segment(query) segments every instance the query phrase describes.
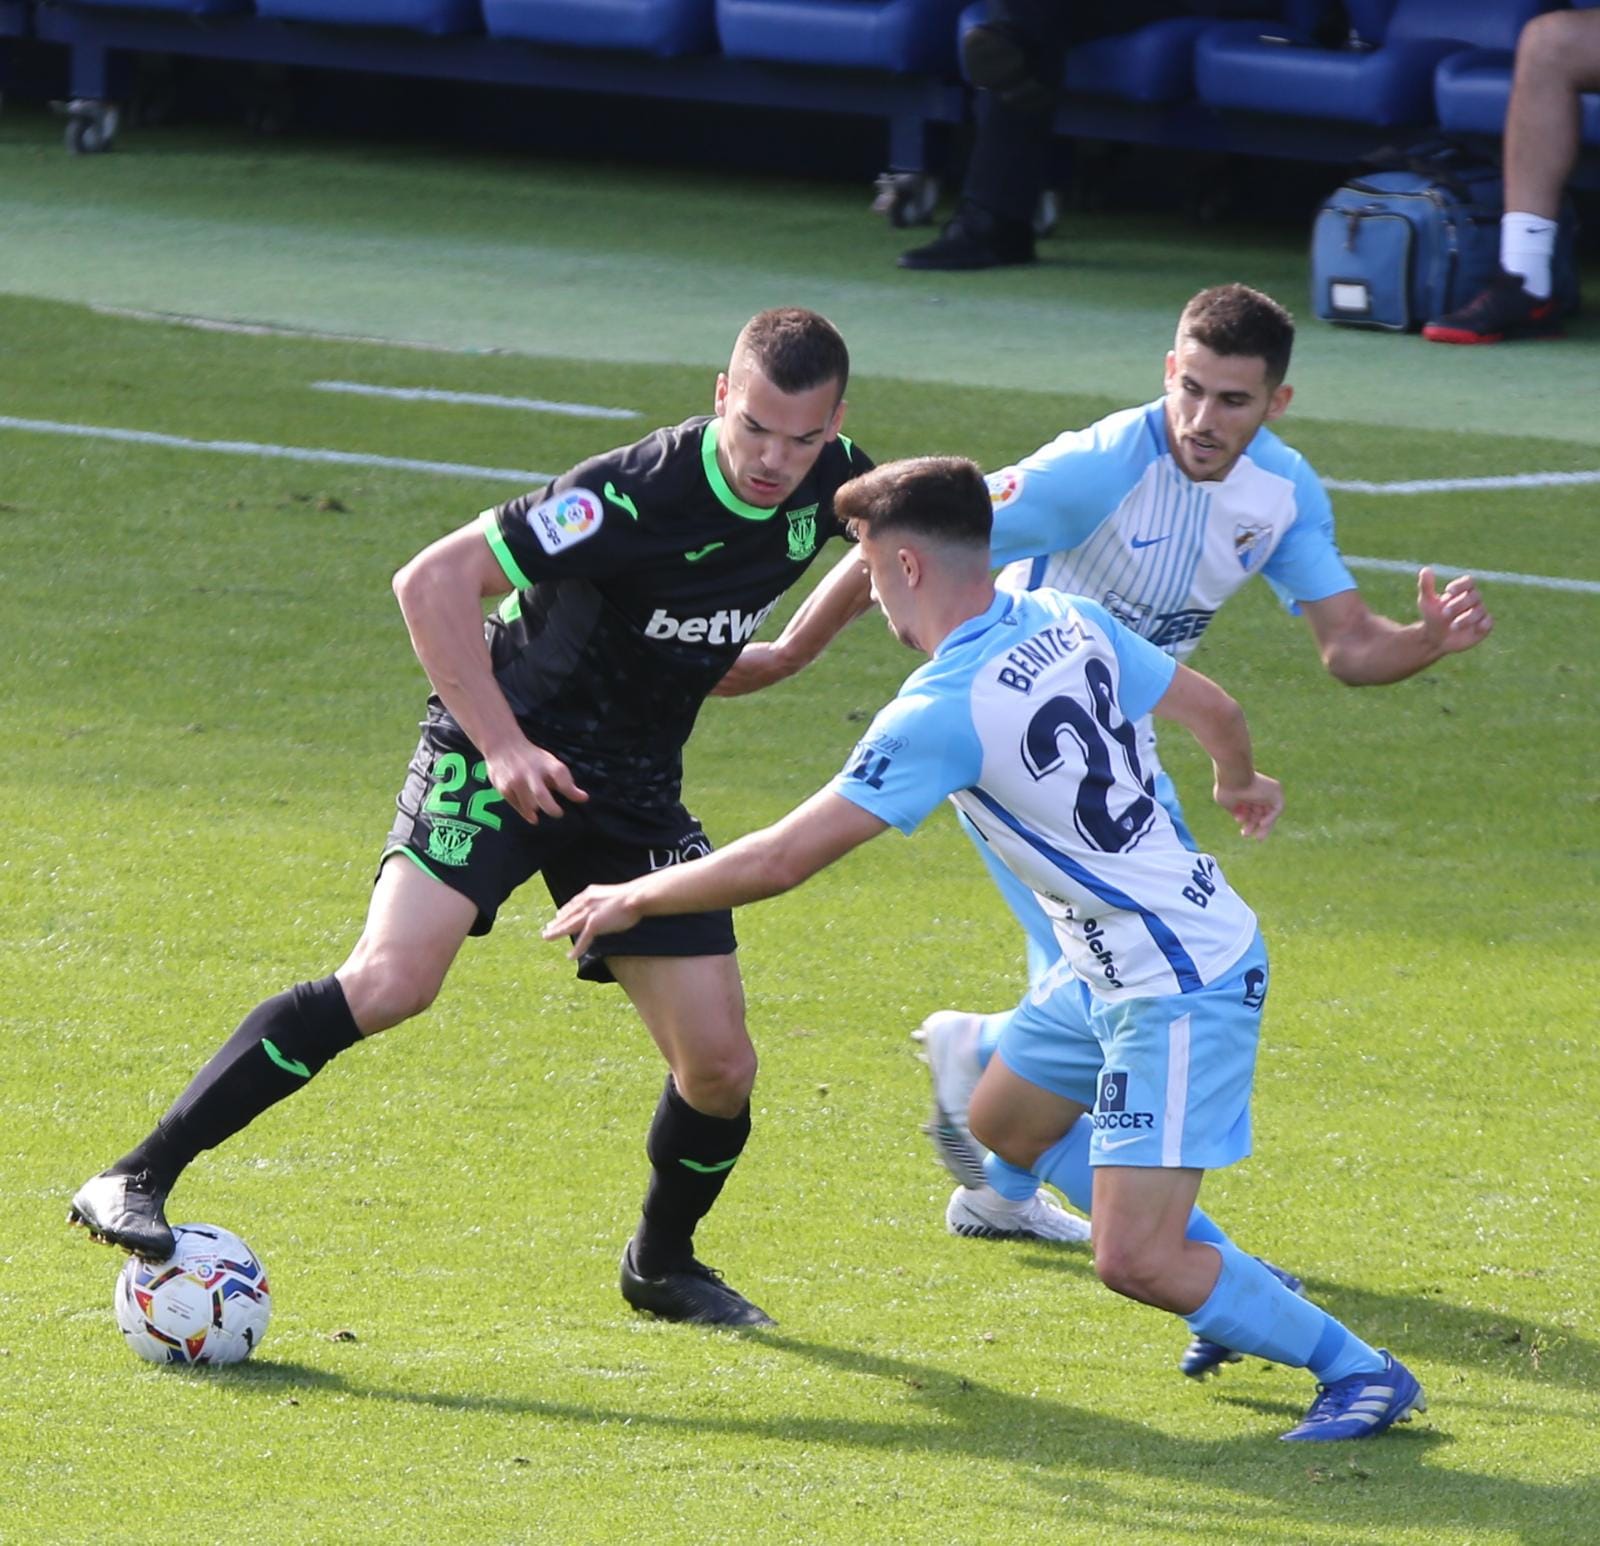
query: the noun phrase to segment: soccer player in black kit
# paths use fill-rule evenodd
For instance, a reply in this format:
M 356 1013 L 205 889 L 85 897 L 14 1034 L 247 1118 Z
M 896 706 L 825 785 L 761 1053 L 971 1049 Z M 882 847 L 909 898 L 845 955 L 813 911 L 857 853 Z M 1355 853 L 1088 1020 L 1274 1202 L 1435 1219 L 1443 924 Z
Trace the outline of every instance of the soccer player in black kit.
M 254 1008 L 139 1146 L 76 1192 L 69 1217 L 100 1239 L 157 1259 L 174 1248 L 164 1202 L 185 1166 L 301 1087 L 339 1052 L 428 1008 L 467 936 L 487 933 L 504 898 L 538 872 L 558 906 L 592 882 L 615 882 L 710 851 L 701 827 L 680 802 L 681 752 L 701 704 L 773 606 L 841 527 L 832 513 L 835 489 L 872 464 L 841 434 L 849 356 L 834 326 L 808 310 L 763 311 L 744 327 L 715 389 L 714 412 L 582 463 L 540 491 L 516 498 L 430 545 L 400 570 L 393 583 L 414 647 L 434 689 L 357 945 L 335 974 L 294 987 Z M 583 956 L 579 977 L 622 985 L 670 1069 L 646 1142 L 652 1170 L 639 1224 L 622 1257 L 621 1292 L 631 1305 L 669 1319 L 724 1325 L 767 1325 L 771 1318 L 693 1256 L 693 1230 L 713 1204 L 748 1138 L 756 1056 L 746 1028 L 730 913 L 647 920 Z M 485 622 L 484 598 L 506 597 Z

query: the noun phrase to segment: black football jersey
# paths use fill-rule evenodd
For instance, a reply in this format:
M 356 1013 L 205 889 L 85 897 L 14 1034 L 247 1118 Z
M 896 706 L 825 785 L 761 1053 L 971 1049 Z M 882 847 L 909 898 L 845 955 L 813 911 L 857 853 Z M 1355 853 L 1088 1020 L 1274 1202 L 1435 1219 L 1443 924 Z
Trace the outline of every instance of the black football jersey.
M 529 738 L 566 761 L 592 799 L 652 808 L 678 801 L 682 751 L 702 702 L 778 602 L 832 536 L 844 535 L 831 503 L 837 487 L 873 465 L 846 437 L 827 444 L 806 479 L 782 506 L 768 511 L 740 501 L 721 473 L 716 456 L 720 419 L 697 417 L 581 463 L 546 487 L 482 513 L 481 526 L 515 591 L 486 625 L 497 680 Z

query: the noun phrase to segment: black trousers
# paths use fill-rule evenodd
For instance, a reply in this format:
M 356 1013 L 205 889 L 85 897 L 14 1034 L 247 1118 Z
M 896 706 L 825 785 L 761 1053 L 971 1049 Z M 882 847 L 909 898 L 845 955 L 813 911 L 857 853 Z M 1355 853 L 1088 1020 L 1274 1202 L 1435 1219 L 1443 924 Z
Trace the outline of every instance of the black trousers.
M 1280 7 L 1271 0 L 1117 0 L 989 0 L 989 24 L 1011 34 L 1031 58 L 1033 74 L 1054 86 L 1060 82 L 1066 49 L 1086 41 L 1135 31 L 1151 22 L 1186 15 L 1240 16 L 1275 15 Z M 1046 186 L 1052 152 L 1049 115 L 1017 110 L 992 91 L 979 90 L 975 110 L 977 132 L 964 183 L 964 197 L 993 214 L 1010 219 L 1030 220 L 1041 189 Z

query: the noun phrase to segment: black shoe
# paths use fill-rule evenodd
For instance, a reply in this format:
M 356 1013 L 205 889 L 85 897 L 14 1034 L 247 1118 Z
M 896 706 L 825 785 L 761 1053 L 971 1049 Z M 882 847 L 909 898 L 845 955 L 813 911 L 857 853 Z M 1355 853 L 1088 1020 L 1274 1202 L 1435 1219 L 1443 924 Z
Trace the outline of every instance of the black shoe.
M 1029 221 L 998 216 L 974 204 L 964 200 L 933 242 L 900 254 L 898 266 L 915 270 L 978 270 L 1001 266 L 1035 262 L 1034 236 Z
M 144 1258 L 159 1261 L 168 1259 L 175 1251 L 175 1237 L 163 1214 L 167 1190 L 156 1185 L 148 1170 L 132 1174 L 102 1173 L 85 1182 L 72 1199 L 68 1222 L 86 1227 L 93 1238 L 125 1249 Z
M 1052 111 L 1058 95 L 1061 81 L 1050 82 L 1040 76 L 1034 68 L 1036 53 L 1025 41 L 1003 26 L 984 23 L 972 27 L 964 34 L 961 45 L 962 59 L 967 75 L 975 86 L 990 91 L 1009 108 L 1023 114 L 1042 116 Z
M 765 1327 L 777 1324 L 765 1312 L 727 1285 L 720 1273 L 690 1256 L 685 1263 L 659 1277 L 644 1277 L 633 1267 L 631 1240 L 621 1260 L 621 1293 L 633 1308 L 673 1321 L 722 1326 Z
M 1490 285 L 1457 311 L 1427 322 L 1421 336 L 1430 341 L 1457 344 L 1490 344 L 1513 338 L 1562 337 L 1560 304 L 1554 296 L 1540 300 L 1527 292 L 1519 276 L 1500 270 Z

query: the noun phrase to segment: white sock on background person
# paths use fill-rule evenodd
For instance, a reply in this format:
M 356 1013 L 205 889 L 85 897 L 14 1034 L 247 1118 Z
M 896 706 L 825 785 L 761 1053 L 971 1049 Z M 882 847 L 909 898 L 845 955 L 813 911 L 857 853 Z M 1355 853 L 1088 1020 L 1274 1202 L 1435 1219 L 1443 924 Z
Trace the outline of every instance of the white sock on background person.
M 1501 219 L 1501 266 L 1505 272 L 1519 276 L 1526 291 L 1537 299 L 1547 299 L 1552 293 L 1552 261 L 1558 222 L 1526 212 L 1506 211 Z

